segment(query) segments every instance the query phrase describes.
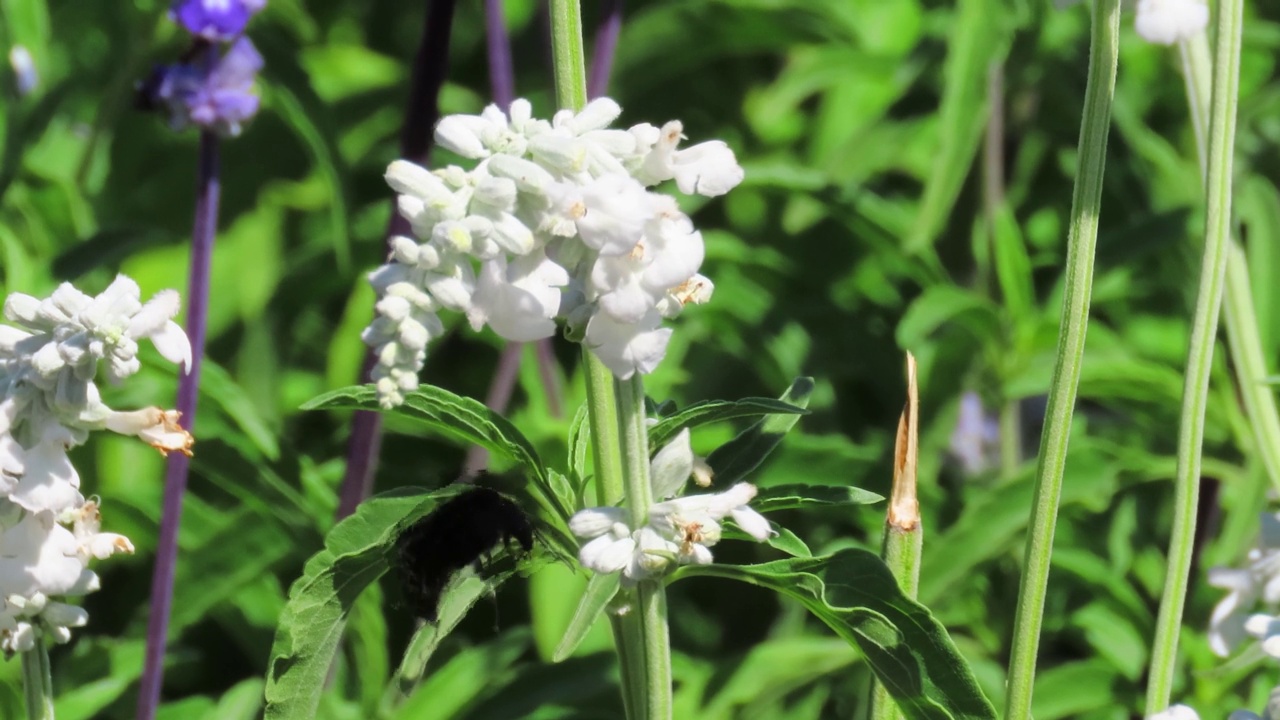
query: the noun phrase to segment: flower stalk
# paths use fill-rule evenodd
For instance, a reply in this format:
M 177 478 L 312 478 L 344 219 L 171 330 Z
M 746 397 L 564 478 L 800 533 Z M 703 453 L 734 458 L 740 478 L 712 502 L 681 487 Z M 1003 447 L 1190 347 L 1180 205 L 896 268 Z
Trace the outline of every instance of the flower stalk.
M 185 427 L 193 428 L 198 397 L 201 363 L 206 338 L 211 262 L 217 227 L 220 193 L 219 160 L 219 137 L 213 132 L 205 129 L 200 135 L 197 194 L 188 283 L 188 307 L 186 327 L 192 350 L 189 373 L 180 378 L 176 408 Z M 188 479 L 190 458 L 184 453 L 172 453 L 167 462 L 161 520 L 151 592 L 144 669 L 141 677 L 137 713 L 138 720 L 153 720 L 158 709 L 172 604 L 182 506 Z
M 917 598 L 922 556 L 922 532 L 917 495 L 918 441 L 918 389 L 916 360 L 909 352 L 906 359 L 907 383 L 907 400 L 899 422 L 895 444 L 894 475 L 891 495 L 882 542 L 882 556 L 906 596 L 913 599 Z M 873 695 L 870 716 L 871 720 L 893 720 L 904 717 L 885 687 L 873 677 Z
M 27 720 L 53 720 L 55 716 L 53 700 L 51 672 L 47 645 L 42 638 L 36 638 L 35 647 L 28 651 L 22 653 L 22 671 Z
M 1273 487 L 1280 490 L 1280 415 L 1273 390 L 1266 382 L 1269 372 L 1259 333 L 1259 327 L 1245 253 L 1237 239 L 1233 238 L 1229 241 L 1223 311 L 1227 338 L 1238 387 L 1260 457 Z M 1197 154 L 1202 175 L 1207 172 L 1208 134 L 1213 67 L 1206 33 L 1202 31 L 1178 43 L 1189 107 L 1196 138 Z
M 1118 57 L 1120 0 L 1099 0 L 1091 5 L 1092 18 L 1089 68 L 1078 155 L 1079 168 L 1074 187 L 1059 340 L 1046 411 L 1045 424 L 1038 457 L 1033 504 L 1018 601 L 1004 717 L 1010 720 L 1029 719 L 1040 632 L 1049 576 L 1051 555 L 1073 413 L 1085 345 L 1106 151 Z
M 433 128 L 439 117 L 438 96 L 445 80 L 453 14 L 456 0 L 432 0 L 425 15 L 421 39 L 413 64 L 410 87 L 400 139 L 400 157 L 421 164 L 428 163 Z M 339 500 L 336 517 L 341 519 L 353 513 L 358 505 L 371 493 L 381 445 L 381 414 L 373 411 L 356 411 L 353 415 L 351 431 L 348 439 L 346 464 L 339 491 Z M 411 232 L 408 221 L 397 211 L 394 199 L 391 204 L 391 212 L 384 238 L 389 249 L 391 238 Z M 371 349 L 367 354 L 361 372 L 361 382 L 369 382 L 376 359 Z
M 1178 642 L 1192 557 L 1206 406 L 1230 241 L 1233 152 L 1237 110 L 1243 0 L 1224 0 L 1218 7 L 1218 12 L 1207 159 L 1205 245 L 1184 386 L 1178 445 L 1174 511 L 1165 590 L 1161 600 L 1146 699 L 1148 708 L 1156 709 L 1168 706 L 1175 669 Z

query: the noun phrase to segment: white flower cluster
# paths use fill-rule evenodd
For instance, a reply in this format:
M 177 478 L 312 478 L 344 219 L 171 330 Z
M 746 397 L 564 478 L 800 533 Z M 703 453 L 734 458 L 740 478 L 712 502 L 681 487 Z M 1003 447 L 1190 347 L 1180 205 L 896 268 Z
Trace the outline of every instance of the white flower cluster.
M 570 519 L 569 528 L 577 536 L 588 540 L 580 550 L 579 559 L 583 566 L 601 574 L 621 572 L 625 583 L 630 584 L 648 578 L 659 577 L 675 566 L 686 564 L 710 564 L 713 558 L 710 550 L 722 537 L 721 520 L 730 516 L 743 531 L 759 541 L 767 540 L 772 533 L 769 521 L 747 505 L 758 491 L 752 484 L 740 483 L 721 493 L 675 497 L 690 477 L 704 474 L 690 448 L 689 432 L 686 428 L 675 439 L 656 454 L 651 462 L 650 476 L 655 502 L 648 510 L 646 524 L 634 529 L 627 524 L 628 511 L 617 507 L 594 507 L 579 511 Z
M 39 633 L 63 643 L 69 639 L 71 627 L 83 626 L 89 618 L 83 609 L 51 598 L 77 597 L 99 588 L 99 579 L 87 566 L 90 559 L 134 550 L 127 537 L 100 531 L 99 505 L 81 495 L 78 475 L 67 454 L 70 448 L 85 441 L 90 430 L 103 429 L 138 436 L 162 451 L 190 452 L 191 436 L 177 424 L 177 413 L 154 408 L 118 413 L 102 403 L 94 381 L 100 361 L 105 361 L 107 379 L 115 382 L 134 373 L 141 367 L 136 356 L 140 339 L 149 338 L 165 358 L 189 369 L 192 351 L 184 332 L 171 320 L 180 306 L 176 291 L 164 291 L 142 305 L 137 284 L 120 275 L 103 293 L 93 298 L 64 283 L 47 300 L 17 293 L 8 296 L 2 312 L 11 325 L 0 324 L 0 649 L 9 654 L 30 649 Z
M 1252 637 L 1261 640 L 1261 649 L 1273 658 L 1280 659 L 1280 620 L 1271 614 L 1255 612 L 1260 601 L 1266 609 L 1275 610 L 1280 604 L 1280 515 L 1262 514 L 1261 529 L 1258 545 L 1250 550 L 1247 557 L 1247 566 L 1243 568 L 1214 567 L 1208 571 L 1209 585 L 1228 590 L 1228 594 L 1217 604 L 1211 616 L 1208 637 L 1211 650 L 1220 657 L 1227 657 L 1245 638 Z
M 1136 8 L 1135 29 L 1141 37 L 1151 43 L 1169 45 L 1192 38 L 1206 28 L 1209 20 L 1209 7 L 1203 0 L 1138 0 Z
M 437 314 L 442 308 L 464 313 L 475 330 L 487 325 L 508 341 L 528 341 L 552 336 L 558 319 L 568 323 L 571 338 L 583 340 L 619 378 L 652 371 L 664 356 L 671 333 L 661 322 L 678 314 L 686 304 L 708 301 L 714 284 L 698 273 L 705 252 L 702 237 L 671 196 L 651 192 L 646 188 L 671 179 L 682 193 L 717 197 L 735 187 L 744 175 L 731 149 L 717 140 L 677 150 L 683 135 L 681 122 L 609 129 L 622 110 L 614 101 L 601 97 L 578 112 L 560 111 L 549 121 L 534 118 L 528 100 L 513 101 L 508 115 L 492 104 L 480 116 L 448 115 L 435 128 L 436 143 L 456 154 L 478 162 L 470 171 L 454 165 L 433 172 L 403 160 L 391 163 L 385 178 L 398 195 L 398 210 L 410 223 L 416 238 L 394 237 L 390 261 L 369 276 L 378 295 L 377 316 L 362 336 L 378 356 L 373 376 L 382 403 L 389 408 L 403 401 L 403 393 L 416 388 L 429 341 L 444 331 Z

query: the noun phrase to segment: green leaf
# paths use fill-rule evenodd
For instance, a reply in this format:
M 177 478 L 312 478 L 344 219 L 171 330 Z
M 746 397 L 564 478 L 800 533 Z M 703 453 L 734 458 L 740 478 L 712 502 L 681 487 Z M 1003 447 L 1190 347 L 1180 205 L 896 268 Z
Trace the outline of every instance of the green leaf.
M 291 585 L 288 601 L 280 619 L 272 649 L 265 692 L 267 704 L 265 716 L 268 720 L 314 720 L 323 687 L 349 612 L 363 589 L 384 574 L 389 566 L 389 554 L 401 529 L 430 512 L 442 498 L 456 492 L 455 488 L 430 493 L 419 488 L 403 488 L 392 492 L 372 497 L 361 504 L 355 513 L 337 524 L 326 537 L 325 548 L 309 559 L 300 578 Z
M 1010 33 L 1005 10 L 995 0 L 960 0 L 946 34 L 948 45 L 939 111 L 939 141 L 915 222 L 905 242 L 905 249 L 910 253 L 917 253 L 930 247 L 941 231 L 951 213 L 976 154 L 988 116 L 987 72 L 993 62 L 1001 62 L 1008 50 Z
M 579 406 L 571 423 L 568 437 L 570 470 L 577 483 L 575 489 L 576 493 L 574 507 L 582 506 L 586 481 L 589 475 L 587 466 L 591 437 L 588 406 L 585 402 Z
M 889 690 L 907 719 L 996 718 L 995 710 L 981 691 L 964 658 L 960 656 L 944 627 L 922 606 L 903 595 L 890 571 L 876 554 L 863 550 L 847 549 L 826 557 L 782 560 L 758 565 L 739 566 L 715 564 L 682 568 L 674 577 L 702 576 L 727 578 L 765 587 L 797 600 L 841 637 L 861 650 L 881 683 Z
M 950 285 L 936 285 L 928 288 L 910 304 L 899 323 L 895 333 L 899 347 L 915 351 L 924 347 L 932 334 L 945 325 L 953 323 L 963 325 L 977 340 L 992 339 L 998 335 L 999 323 L 996 306 L 988 300 L 971 291 Z
M 593 574 L 582 596 L 572 619 L 552 657 L 553 662 L 560 662 L 571 656 L 619 590 L 621 577 L 617 572 L 607 574 Z
M 1028 256 L 1024 239 L 1016 218 L 1007 203 L 1001 203 L 995 217 L 994 238 L 994 257 L 996 274 L 1000 287 L 1004 306 L 1016 325 L 1035 320 L 1035 298 L 1031 264 Z
M 796 509 L 819 506 L 833 506 L 871 504 L 883 501 L 883 496 L 858 488 L 847 486 L 825 485 L 786 484 L 761 488 L 751 503 L 752 508 L 761 513 L 790 509 Z
M 397 681 L 391 689 L 407 695 L 422 679 L 428 662 L 441 643 L 481 598 L 514 574 L 514 570 L 508 570 L 485 579 L 472 575 L 461 575 L 452 579 L 443 594 L 438 611 L 438 622 L 434 625 L 424 622 L 414 634 L 406 651 L 396 675 Z
M 280 453 L 275 431 L 270 427 L 253 401 L 223 367 L 206 358 L 201 364 L 201 398 L 218 406 L 240 429 L 253 443 L 267 460 L 278 460 Z
M 789 415 L 808 415 L 808 410 L 771 398 L 745 398 L 735 401 L 712 400 L 696 403 L 665 417 L 652 427 L 649 432 L 650 447 L 656 450 L 662 447 L 685 427 L 693 428 L 698 426 L 740 417 L 751 417 L 780 414 Z
M 721 486 L 727 486 L 742 479 L 761 464 L 798 420 L 799 414 L 769 415 L 758 421 L 733 439 L 713 451 L 707 461 L 714 471 L 716 479 Z M 780 401 L 803 410 L 807 405 L 815 384 L 811 378 L 802 377 L 795 380 Z
M 317 397 L 301 405 L 303 410 L 342 409 L 358 409 L 380 411 L 419 421 L 433 429 L 469 444 L 475 444 L 505 456 L 520 464 L 533 479 L 548 500 L 557 504 L 557 509 L 565 520 L 571 514 L 553 489 L 544 466 L 531 442 L 510 422 L 478 401 L 429 385 L 422 385 L 416 390 L 405 394 L 405 403 L 386 411 L 379 406 L 374 385 L 342 387 Z

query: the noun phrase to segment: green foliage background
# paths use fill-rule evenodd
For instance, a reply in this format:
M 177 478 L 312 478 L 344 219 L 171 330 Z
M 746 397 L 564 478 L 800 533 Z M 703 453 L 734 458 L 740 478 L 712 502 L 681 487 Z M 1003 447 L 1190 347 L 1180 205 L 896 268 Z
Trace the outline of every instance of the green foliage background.
M 736 150 L 747 180 L 727 197 L 690 208 L 705 235 L 714 302 L 685 314 L 648 394 L 686 404 L 716 397 L 775 396 L 799 374 L 818 379 L 808 415 L 753 480 L 760 484 L 853 484 L 887 495 L 892 437 L 903 400 L 902 350 L 920 358 L 922 499 L 926 537 L 921 598 L 949 629 L 991 698 L 1000 704 L 1040 415 L 1056 337 L 1061 269 L 1087 56 L 1087 9 L 1026 0 L 672 0 L 628 3 L 612 85 L 627 124 L 681 119 L 692 142 L 720 137 Z M 357 336 L 373 310 L 364 274 L 380 261 L 391 195 L 380 177 L 395 150 L 424 3 L 274 0 L 249 30 L 266 59 L 262 112 L 242 137 L 223 146 L 224 196 L 191 492 L 186 502 L 163 718 L 256 718 L 272 636 L 289 585 L 332 525 L 349 416 L 298 410 L 308 398 L 355 381 L 364 349 Z M 1125 719 L 1139 713 L 1154 616 L 1162 586 L 1179 399 L 1202 223 L 1198 172 L 1175 51 L 1146 44 L 1125 29 L 1104 195 L 1093 316 L 1058 533 L 1034 716 Z M 42 78 L 36 94 L 19 99 L 7 72 L 0 93 L 0 291 L 45 294 L 64 279 L 94 293 L 123 271 L 149 292 L 185 285 L 197 139 L 132 110 L 132 85 L 186 42 L 156 0 L 115 3 L 0 0 L 0 49 L 28 47 Z M 553 567 L 505 587 L 493 612 L 483 603 L 433 660 L 427 680 L 400 706 L 386 706 L 382 695 L 412 630 L 392 581 L 357 608 L 322 718 L 615 717 L 619 709 L 607 634 L 596 633 L 564 664 L 547 664 L 585 582 Z M 672 586 L 677 717 L 846 718 L 865 702 L 866 665 L 797 604 L 759 589 L 707 577 Z M 139 553 L 98 565 L 104 588 L 87 599 L 92 623 L 52 656 L 60 719 L 132 717 L 161 497 L 162 458 L 134 440 L 100 437 L 75 452 L 86 492 L 102 495 L 106 528 L 130 536 Z M 1202 581 L 1209 565 L 1237 563 L 1255 535 L 1267 484 L 1220 347 L 1208 417 L 1199 551 L 1183 646 L 1187 662 L 1179 695 L 1210 718 L 1240 706 L 1259 709 L 1277 673 L 1255 661 L 1227 664 L 1208 653 L 1203 630 L 1218 593 Z M 1236 186 L 1265 350 L 1273 364 L 1280 353 L 1280 97 L 1280 6 L 1258 1 L 1247 6 Z M 564 458 L 569 419 L 582 398 L 574 348 L 562 345 L 558 419 L 528 355 L 511 418 L 547 458 Z M 1023 433 L 1005 441 L 1023 459 L 968 478 L 946 451 L 962 391 L 974 389 Z M 445 484 L 454 478 L 466 449 L 390 420 L 376 488 Z M 483 398 L 501 346 L 453 319 L 455 329 L 433 347 L 424 377 L 459 394 Z M 443 112 L 476 112 L 488 97 L 481 4 L 459 5 Z M 553 110 L 544 16 L 535 0 L 507 2 L 520 93 L 544 116 Z M 817 552 L 878 545 L 884 506 L 775 514 Z M 1003 74 L 1002 192 L 984 194 L 983 147 L 993 67 Z M 158 361 L 106 399 L 117 407 L 171 403 L 175 379 Z M 0 717 L 19 717 L 18 663 L 0 663 Z M 726 543 L 716 556 L 732 563 L 777 559 L 771 548 Z M 733 435 L 732 423 L 698 430 L 694 447 L 705 453 Z M 587 28 L 597 19 L 597 3 L 585 3 Z

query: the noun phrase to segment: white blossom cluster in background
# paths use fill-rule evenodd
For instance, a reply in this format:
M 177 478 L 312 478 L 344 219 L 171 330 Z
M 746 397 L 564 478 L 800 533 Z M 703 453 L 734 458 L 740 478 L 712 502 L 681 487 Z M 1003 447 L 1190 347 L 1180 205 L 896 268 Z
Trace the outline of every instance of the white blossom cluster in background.
M 471 170 L 456 166 L 430 171 L 405 161 L 392 162 L 385 177 L 398 196 L 399 211 L 411 224 L 415 237 L 394 237 L 390 261 L 369 276 L 378 296 L 377 316 L 362 336 L 378 356 L 373 376 L 383 406 L 402 403 L 403 393 L 416 388 L 429 341 L 444 332 L 438 313 L 443 309 L 464 313 L 474 330 L 487 326 L 509 341 L 530 341 L 554 335 L 559 320 L 567 323 L 570 337 L 585 342 L 619 378 L 652 371 L 664 356 L 672 330 L 662 325 L 690 303 L 705 303 L 712 295 L 713 282 L 698 273 L 704 254 L 703 238 L 672 198 L 646 189 L 671 179 L 682 193 L 715 197 L 739 184 L 744 174 L 729 146 L 717 140 L 677 150 L 683 137 L 681 122 L 609 129 L 622 110 L 614 101 L 601 97 L 578 112 L 560 111 L 549 121 L 534 118 L 528 100 L 513 101 L 508 115 L 492 104 L 477 116 L 446 116 L 435 129 L 436 143 L 459 156 L 478 161 Z
M 1220 657 L 1226 657 L 1242 642 L 1251 637 L 1259 640 L 1261 649 L 1272 658 L 1280 659 L 1280 618 L 1272 614 L 1280 605 L 1280 515 L 1262 514 L 1260 535 L 1257 546 L 1249 551 L 1244 568 L 1213 567 L 1208 571 L 1209 585 L 1227 590 L 1228 594 L 1217 604 L 1211 616 L 1208 638 L 1211 650 Z
M 767 540 L 773 533 L 769 521 L 747 505 L 758 493 L 754 485 L 739 482 L 724 492 L 676 497 L 692 475 L 701 487 L 710 483 L 708 468 L 695 457 L 690 446 L 689 432 L 686 428 L 651 460 L 650 479 L 655 502 L 648 510 L 646 523 L 637 529 L 628 525 L 628 510 L 616 507 L 598 507 L 582 509 L 570 519 L 569 528 L 575 535 L 587 540 L 580 550 L 579 559 L 584 567 L 601 574 L 621 572 L 624 583 L 629 585 L 644 579 L 658 577 L 682 564 L 710 564 L 713 558 L 710 548 L 722 538 L 722 519 L 731 518 L 746 533 L 759 541 Z
M 1142 38 L 1152 43 L 1164 45 L 1172 45 L 1181 41 L 1188 40 L 1205 29 L 1209 20 L 1209 8 L 1205 0 L 1138 0 L 1136 7 L 1135 29 Z
M 134 551 L 128 538 L 100 531 L 99 503 L 80 494 L 78 474 L 68 456 L 68 449 L 85 441 L 90 430 L 105 429 L 142 438 L 162 452 L 175 450 L 188 453 L 193 438 L 178 425 L 178 413 L 154 407 L 135 411 L 115 411 L 101 401 L 95 379 L 102 362 L 108 379 L 115 383 L 139 370 L 138 341 L 149 338 L 164 357 L 189 369 L 192 349 L 182 329 L 172 321 L 180 306 L 176 291 L 162 291 L 143 305 L 137 284 L 120 275 L 102 294 L 92 298 L 65 282 L 46 300 L 15 292 L 4 301 L 3 314 L 9 325 L 0 324 L 0 649 L 9 654 L 30 649 L 39 634 L 66 643 L 72 627 L 83 626 L 89 618 L 83 608 L 64 602 L 99 588 L 98 576 L 87 567 L 90 558 L 105 558 L 117 552 Z

